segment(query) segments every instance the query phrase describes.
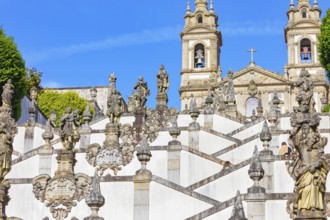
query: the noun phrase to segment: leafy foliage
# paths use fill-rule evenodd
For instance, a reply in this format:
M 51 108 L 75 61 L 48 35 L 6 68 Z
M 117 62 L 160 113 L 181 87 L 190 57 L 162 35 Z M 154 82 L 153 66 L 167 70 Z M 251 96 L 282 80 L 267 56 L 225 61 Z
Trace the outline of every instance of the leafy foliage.
M 28 88 L 32 88 L 34 85 L 39 91 L 43 88 L 40 86 L 41 80 L 42 72 L 39 72 L 37 69 L 33 68 L 27 68 L 26 71 L 26 78 L 28 86 Z
M 327 104 L 327 106 L 326 104 L 322 110 L 322 112 L 329 112 L 330 110 L 330 104 Z
M 318 37 L 319 43 L 318 48 L 320 56 L 319 57 L 321 63 L 324 68 L 326 69 L 328 78 L 330 79 L 330 9 L 328 9 L 326 14 L 322 20 L 321 29 L 321 33 Z
M 14 86 L 14 93 L 12 101 L 13 105 L 13 118 L 18 119 L 21 113 L 21 109 L 20 102 L 26 93 L 28 89 L 26 78 L 25 63 L 12 37 L 6 36 L 4 31 L 0 26 L 0 94 L 2 94 L 2 86 L 6 83 L 8 79 L 11 79 Z
M 82 118 L 82 116 L 85 110 L 87 104 L 90 104 L 86 100 L 80 97 L 77 92 L 71 91 L 61 93 L 56 91 L 48 90 L 47 89 L 42 91 L 38 98 L 38 106 L 43 113 L 49 118 L 50 114 L 53 110 L 56 111 L 57 115 L 56 125 L 58 126 L 59 125 L 59 121 L 61 117 L 64 113 L 67 108 L 71 106 L 72 110 L 78 109 L 79 110 L 79 114 Z M 90 105 L 91 115 L 94 111 Z

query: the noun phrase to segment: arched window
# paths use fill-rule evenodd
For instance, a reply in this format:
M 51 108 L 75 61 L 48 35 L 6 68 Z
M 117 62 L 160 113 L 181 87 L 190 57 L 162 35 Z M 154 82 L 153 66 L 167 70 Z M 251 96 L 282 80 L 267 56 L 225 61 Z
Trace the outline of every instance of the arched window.
M 200 14 L 198 14 L 196 18 L 197 19 L 197 23 L 200 24 L 204 23 L 203 22 L 203 16 Z
M 300 45 L 300 52 L 301 62 L 304 63 L 308 63 L 312 61 L 311 44 L 310 40 L 306 38 L 305 38 L 301 40 Z
M 307 18 L 308 16 L 307 10 L 305 8 L 301 10 L 302 19 L 303 18 Z
M 202 44 L 198 44 L 195 46 L 194 53 L 195 51 L 194 55 L 195 54 L 194 60 L 195 60 L 194 64 L 195 68 L 204 68 L 205 66 L 205 55 L 204 57 L 205 52 L 204 45 Z
M 247 99 L 246 102 L 246 112 L 245 116 L 247 117 L 251 117 L 252 115 L 253 110 L 257 110 L 256 109 L 258 106 L 258 98 L 254 97 L 251 97 Z

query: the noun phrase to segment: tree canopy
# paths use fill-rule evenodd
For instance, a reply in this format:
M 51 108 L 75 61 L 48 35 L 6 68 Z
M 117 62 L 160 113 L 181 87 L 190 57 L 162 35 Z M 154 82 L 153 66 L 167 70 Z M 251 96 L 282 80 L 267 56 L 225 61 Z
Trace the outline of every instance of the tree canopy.
M 0 94 L 2 94 L 2 86 L 6 83 L 8 79 L 11 79 L 14 86 L 14 93 L 12 101 L 13 105 L 13 118 L 18 119 L 21 113 L 21 109 L 20 102 L 26 93 L 29 88 L 28 87 L 25 67 L 25 63 L 12 37 L 6 35 L 3 29 L 0 26 Z
M 38 98 L 38 106 L 40 110 L 44 113 L 47 118 L 49 118 L 50 114 L 53 110 L 56 111 L 57 115 L 56 125 L 59 125 L 59 121 L 61 117 L 64 113 L 67 108 L 71 106 L 72 110 L 78 109 L 79 111 L 79 115 L 82 116 L 86 107 L 87 104 L 89 104 L 88 101 L 80 97 L 77 92 L 71 91 L 64 92 L 60 92 L 44 89 L 40 94 Z M 93 111 L 94 111 L 90 105 L 91 114 L 93 115 Z
M 319 57 L 321 63 L 324 68 L 326 69 L 328 78 L 330 79 L 330 9 L 328 9 L 326 14 L 322 20 L 321 29 L 321 33 L 318 37 L 319 43 L 318 48 L 320 56 Z

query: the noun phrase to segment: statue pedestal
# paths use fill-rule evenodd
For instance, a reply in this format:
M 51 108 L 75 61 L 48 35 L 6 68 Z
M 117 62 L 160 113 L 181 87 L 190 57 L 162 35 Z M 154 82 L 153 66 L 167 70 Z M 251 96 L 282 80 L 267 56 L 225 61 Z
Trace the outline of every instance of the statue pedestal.
M 296 217 L 295 216 L 294 220 L 326 220 L 327 218 L 323 211 L 317 211 L 319 210 L 313 211 L 309 210 L 305 210 L 303 211 L 298 211 L 298 213 Z
M 156 98 L 157 100 L 156 110 L 165 110 L 169 107 L 167 107 L 168 98 L 166 93 L 158 93 Z

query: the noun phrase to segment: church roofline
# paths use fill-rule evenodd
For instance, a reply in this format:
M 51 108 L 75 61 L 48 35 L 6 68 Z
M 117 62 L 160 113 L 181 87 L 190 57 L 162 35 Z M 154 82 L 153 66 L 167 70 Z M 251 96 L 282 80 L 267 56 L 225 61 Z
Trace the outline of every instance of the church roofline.
M 245 67 L 242 69 L 235 72 L 234 71 L 233 78 L 234 79 L 235 79 L 247 73 L 248 72 L 255 70 L 255 71 L 265 75 L 271 78 L 278 80 L 282 82 L 281 84 L 284 83 L 291 84 L 291 81 L 284 78 L 283 76 L 276 72 L 271 71 L 267 69 L 254 65 L 256 66 L 249 66 Z M 223 80 L 223 82 L 226 82 L 228 79 L 228 77 L 225 77 Z M 273 82 L 272 84 L 274 84 Z

